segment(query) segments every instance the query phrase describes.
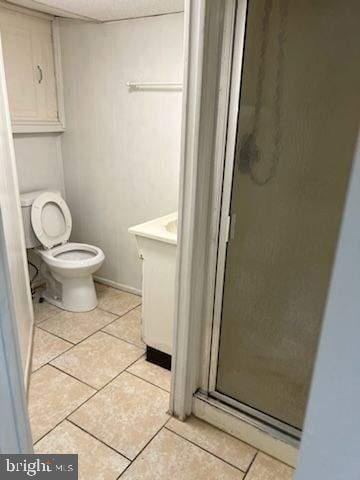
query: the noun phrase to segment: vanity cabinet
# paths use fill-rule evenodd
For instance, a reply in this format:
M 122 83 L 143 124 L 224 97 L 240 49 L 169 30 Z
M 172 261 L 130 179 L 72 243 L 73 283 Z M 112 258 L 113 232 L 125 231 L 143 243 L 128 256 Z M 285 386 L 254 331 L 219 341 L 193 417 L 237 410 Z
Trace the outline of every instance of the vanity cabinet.
M 60 78 L 56 69 L 56 51 L 54 43 L 53 17 L 37 16 L 7 9 L 8 8 L 0 8 L 0 27 L 9 102 L 13 131 L 17 133 L 64 131 L 64 123 L 60 109 L 59 84 Z

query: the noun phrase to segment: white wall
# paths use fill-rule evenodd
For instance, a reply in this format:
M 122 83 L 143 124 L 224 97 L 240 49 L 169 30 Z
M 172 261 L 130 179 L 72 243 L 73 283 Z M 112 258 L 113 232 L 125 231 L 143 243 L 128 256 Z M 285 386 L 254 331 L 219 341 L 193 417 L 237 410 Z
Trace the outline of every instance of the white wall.
M 13 134 L 20 193 L 34 190 L 51 189 L 58 190 L 65 195 L 63 165 L 61 151 L 61 134 L 53 133 L 46 133 L 42 134 Z M 28 251 L 27 254 L 30 261 L 39 267 L 41 262 L 38 256 L 33 251 Z M 34 285 L 44 282 L 41 275 L 37 275 Z M 30 278 L 33 277 L 35 272 L 33 268 L 29 267 Z
M 129 92 L 126 81 L 151 81 L 182 82 L 183 14 L 173 14 L 162 16 L 129 20 L 99 25 L 65 20 L 61 22 L 61 40 L 67 128 L 62 140 L 66 195 L 73 217 L 73 240 L 94 244 L 103 249 L 106 255 L 106 261 L 99 275 L 120 284 L 141 289 L 141 265 L 137 255 L 135 241 L 127 232 L 128 227 L 177 210 L 181 109 L 181 92 Z
M 321 338 L 307 412 L 304 431 L 302 439 L 298 468 L 295 476 L 296 480 L 320 479 L 333 480 L 358 480 L 360 476 L 359 449 L 360 441 L 360 417 L 359 413 L 360 395 L 360 351 L 359 347 L 360 327 L 360 298 L 359 294 L 360 276 L 360 231 L 359 216 L 360 194 L 360 135 L 354 155 L 354 164 L 341 231 L 327 304 Z
M 64 180 L 62 159 L 61 152 L 61 134 L 13 134 L 19 183 L 20 192 L 26 192 L 34 190 L 47 189 L 53 189 L 60 190 L 64 195 Z

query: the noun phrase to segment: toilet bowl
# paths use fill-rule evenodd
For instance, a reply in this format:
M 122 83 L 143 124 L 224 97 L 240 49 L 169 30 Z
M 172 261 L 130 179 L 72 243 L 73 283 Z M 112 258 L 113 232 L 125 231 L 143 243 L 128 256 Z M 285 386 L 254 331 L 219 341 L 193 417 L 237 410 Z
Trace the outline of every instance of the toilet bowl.
M 47 278 L 48 282 L 47 290 L 42 295 L 47 301 L 65 310 L 77 312 L 82 312 L 94 309 L 97 305 L 97 298 L 94 284 L 92 276 L 101 266 L 105 257 L 101 249 L 87 244 L 69 242 L 61 246 L 47 250 L 39 249 L 36 250 L 50 272 L 51 278 Z M 55 283 L 51 289 L 52 279 L 56 281 L 61 285 L 60 292 L 59 292 Z M 46 271 L 44 276 L 47 277 Z
M 43 296 L 48 302 L 68 311 L 83 312 L 94 309 L 97 305 L 97 298 L 92 275 L 100 268 L 105 258 L 104 254 L 100 248 L 88 244 L 68 242 L 72 227 L 72 221 L 70 211 L 65 201 L 58 192 L 39 191 L 41 192 L 31 192 L 21 196 L 25 234 L 27 248 L 34 248 L 42 261 L 41 271 L 47 285 Z M 28 210 L 31 205 L 30 215 Z

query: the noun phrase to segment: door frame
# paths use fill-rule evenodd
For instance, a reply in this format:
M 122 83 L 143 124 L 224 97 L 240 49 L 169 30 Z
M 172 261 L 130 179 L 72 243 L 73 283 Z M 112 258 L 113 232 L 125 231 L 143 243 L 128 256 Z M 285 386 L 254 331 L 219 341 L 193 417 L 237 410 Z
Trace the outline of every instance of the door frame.
M 174 334 L 173 340 L 172 383 L 170 399 L 170 412 L 182 420 L 192 413 L 193 394 L 208 383 L 208 359 L 212 330 L 213 298 L 214 293 L 221 206 L 218 199 L 222 197 L 222 186 L 227 127 L 235 14 L 237 5 L 245 5 L 246 0 L 225 0 L 219 3 L 207 0 L 185 0 L 183 105 L 181 151 L 178 241 Z
M 30 283 L 25 241 L 20 201 L 19 187 L 12 130 L 2 49 L 1 34 L 0 36 L 0 207 L 2 212 L 4 236 L 6 244 L 6 257 L 8 262 L 17 330 L 25 384 L 27 390 L 31 366 L 32 342 L 34 323 L 32 301 L 30 287 Z
M 15 453 L 33 453 L 32 438 L 28 414 L 22 366 L 14 306 L 14 299 L 10 287 L 11 281 L 7 256 L 7 251 L 4 234 L 2 213 L 0 208 L 0 282 L 1 286 L 0 295 L 0 410 L 0 453 L 6 454 Z
M 26 398 L 26 389 L 30 367 L 33 326 L 33 316 L 23 228 L 22 222 L 13 142 L 1 42 L 0 36 L 0 426 L 0 453 L 33 453 L 33 447 Z

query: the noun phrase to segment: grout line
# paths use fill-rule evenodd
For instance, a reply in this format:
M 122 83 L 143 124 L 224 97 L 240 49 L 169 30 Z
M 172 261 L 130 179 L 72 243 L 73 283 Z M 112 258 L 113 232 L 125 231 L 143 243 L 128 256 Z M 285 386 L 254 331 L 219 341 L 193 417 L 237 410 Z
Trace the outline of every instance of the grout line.
M 64 417 L 66 418 L 62 418 L 57 424 L 50 428 L 50 430 L 49 430 L 36 441 L 34 445 L 35 445 L 39 442 L 47 435 L 50 433 L 60 425 L 64 420 L 68 419 L 68 417 Z M 70 415 L 76 411 L 80 408 L 88 401 L 98 393 L 95 389 L 95 392 L 83 402 L 74 410 L 70 413 L 68 414 Z M 89 386 L 85 384 L 83 384 L 86 386 Z M 84 382 L 79 382 L 82 383 Z
M 292 466 L 284 461 L 276 457 L 272 454 L 260 449 L 257 449 L 257 454 L 260 453 L 283 465 L 294 471 L 296 470 L 296 467 Z M 251 467 L 250 465 L 249 469 Z M 254 446 L 253 448 L 255 448 Z
M 96 308 L 97 308 L 102 311 L 108 313 L 112 314 L 117 316 L 117 318 L 112 321 L 118 320 L 118 319 L 123 317 L 137 308 L 141 305 L 142 305 L 142 302 L 139 303 L 139 304 L 135 306 L 130 308 L 130 309 L 125 312 L 121 314 L 112 312 L 101 307 L 97 306 Z
M 60 336 L 49 331 L 39 325 L 37 325 L 36 328 L 38 328 L 47 333 L 52 335 L 61 340 L 66 341 L 70 343 L 74 346 L 77 344 L 73 342 Z
M 97 306 L 96 309 L 97 309 L 105 313 L 115 316 L 115 318 L 112 318 L 109 322 L 105 324 L 97 330 L 89 335 L 78 342 L 74 342 L 69 340 L 54 333 L 40 326 L 41 325 L 42 325 L 47 321 L 59 315 L 65 311 L 66 310 L 62 311 L 56 313 L 50 317 L 36 324 L 34 321 L 34 326 L 40 328 L 48 333 L 50 333 L 59 338 L 63 340 L 65 340 L 75 345 L 80 343 L 87 338 L 89 338 L 92 334 L 97 332 L 110 325 L 121 318 L 137 308 L 142 304 L 140 302 L 140 304 L 134 307 L 133 307 L 124 313 L 120 315 L 116 313 L 105 310 L 104 309 Z M 77 312 L 72 312 L 76 315 Z
M 102 329 L 96 332 L 97 333 L 103 333 L 113 338 L 121 341 L 125 343 L 135 347 L 143 352 L 143 356 L 145 354 L 144 347 L 140 347 L 139 344 L 136 344 L 130 341 L 123 338 L 117 336 L 105 330 Z
M 50 363 L 46 364 L 52 367 L 62 373 L 67 375 L 75 380 L 96 391 L 96 394 L 99 390 L 97 388 L 78 378 L 74 376 L 74 375 L 63 370 L 59 367 L 55 365 L 54 365 L 49 362 Z
M 69 418 L 68 417 L 64 419 L 64 421 L 68 421 L 70 423 L 74 426 L 78 428 L 85 433 L 104 445 L 119 455 L 123 457 L 131 463 L 133 461 L 123 453 L 122 453 L 103 440 L 97 437 L 92 433 L 88 431 L 83 427 L 79 425 Z
M 142 358 L 143 354 L 142 354 L 133 361 L 126 367 L 119 372 L 116 373 L 116 375 L 99 388 L 92 385 L 79 378 L 58 366 L 51 363 L 52 361 L 56 359 L 52 359 L 48 364 L 48 365 L 53 367 L 60 371 L 61 372 L 66 374 L 84 384 L 96 390 L 99 392 L 102 390 L 118 377 L 123 373 L 127 371 L 127 368 L 129 368 L 141 358 Z M 62 355 L 61 353 L 60 356 Z
M 52 314 L 49 318 L 48 316 L 47 318 L 37 322 L 35 320 L 35 311 L 34 314 L 34 325 L 37 326 L 38 326 L 51 319 L 55 317 L 61 313 L 61 311 L 59 312 L 55 312 L 53 316 Z
M 49 365 L 54 366 L 50 364 L 52 363 L 51 362 L 55 360 L 65 353 L 69 351 L 74 348 L 75 345 L 71 344 L 68 348 L 52 358 L 38 368 L 32 371 L 31 373 L 34 373 L 44 366 L 47 365 Z
M 160 386 L 155 384 L 144 378 L 128 370 L 132 365 L 125 370 L 125 371 L 130 374 L 137 378 L 142 380 L 153 386 L 154 386 L 169 394 L 170 394 L 170 391 Z M 140 358 L 142 358 L 141 356 Z M 139 358 L 138 360 L 140 360 Z
M 91 333 L 87 336 L 83 338 L 78 342 L 74 342 L 69 340 L 39 326 L 41 325 L 48 320 L 49 320 L 63 312 L 59 312 L 45 320 L 41 322 L 37 325 L 35 323 L 35 326 L 48 333 L 49 333 L 62 340 L 64 340 L 74 345 L 78 345 L 90 337 L 94 334 L 100 331 L 107 327 L 116 321 L 129 313 L 137 308 L 142 304 L 140 304 L 132 308 L 124 313 L 120 315 L 103 309 L 97 306 L 96 308 L 108 314 L 115 316 L 113 319 L 99 328 L 99 329 Z M 140 347 L 131 342 L 126 342 L 133 345 Z M 110 335 L 112 335 L 107 332 L 103 332 Z M 113 335 L 116 338 L 120 338 Z M 119 339 L 123 340 L 122 338 Z
M 255 461 L 255 459 L 256 459 L 259 452 L 260 451 L 257 451 L 254 456 L 254 457 L 247 470 L 243 479 L 244 480 L 246 480 L 246 478 L 248 475 Z
M 34 326 L 37 326 L 58 315 L 64 311 L 60 309 L 60 308 L 53 305 L 44 300 L 40 303 L 38 300 L 38 299 L 33 298 L 32 301 L 32 305 L 34 317 Z M 55 307 L 56 309 L 50 316 L 38 322 L 36 322 L 35 317 L 35 304 L 40 304 L 41 306 L 41 303 L 46 303 L 46 305 L 48 305 L 52 307 Z M 39 292 L 39 298 L 41 298 L 41 294 Z
M 63 311 L 58 312 L 54 312 L 54 315 L 49 315 L 51 316 L 37 322 L 35 319 L 35 310 L 34 312 L 34 324 L 37 328 L 40 324 L 41 325 L 46 322 L 52 318 L 57 317 Z M 50 303 L 48 303 L 44 300 L 47 304 L 48 305 L 50 305 Z M 34 303 L 33 305 L 33 310 L 34 308 Z
M 81 341 L 75 342 L 71 341 L 65 338 L 53 333 L 50 331 L 40 327 L 42 330 L 70 343 L 71 343 L 75 346 L 80 344 L 89 338 L 96 333 L 97 333 L 108 326 L 109 325 L 120 318 L 121 317 L 115 317 L 117 318 L 111 320 L 110 322 L 105 324 L 98 329 L 88 335 L 80 340 Z M 111 312 L 107 312 L 103 311 L 106 313 L 110 313 Z
M 253 458 L 248 469 L 243 470 L 239 467 L 233 464 L 216 454 L 207 449 L 200 445 L 200 444 L 196 443 L 188 438 L 173 430 L 169 427 L 165 426 L 166 430 L 176 435 L 182 439 L 204 451 L 218 459 L 235 469 L 243 473 L 246 473 L 250 467 L 253 461 Z M 257 452 L 256 453 L 254 457 L 256 456 Z
M 121 477 L 129 468 L 143 452 L 149 445 L 158 435 L 166 426 L 172 417 L 170 416 L 166 421 L 156 432 L 142 448 L 137 454 L 131 462 L 125 469 L 117 478 L 116 480 L 119 480 Z
M 145 353 L 144 347 L 145 348 L 145 344 L 143 348 L 138 345 L 140 344 L 136 344 L 130 341 L 118 336 L 111 333 L 105 330 L 101 329 L 100 331 L 109 335 L 110 336 L 119 340 L 121 340 L 129 344 L 138 348 L 139 349 L 144 350 L 144 353 Z M 104 327 L 105 329 L 108 325 Z

